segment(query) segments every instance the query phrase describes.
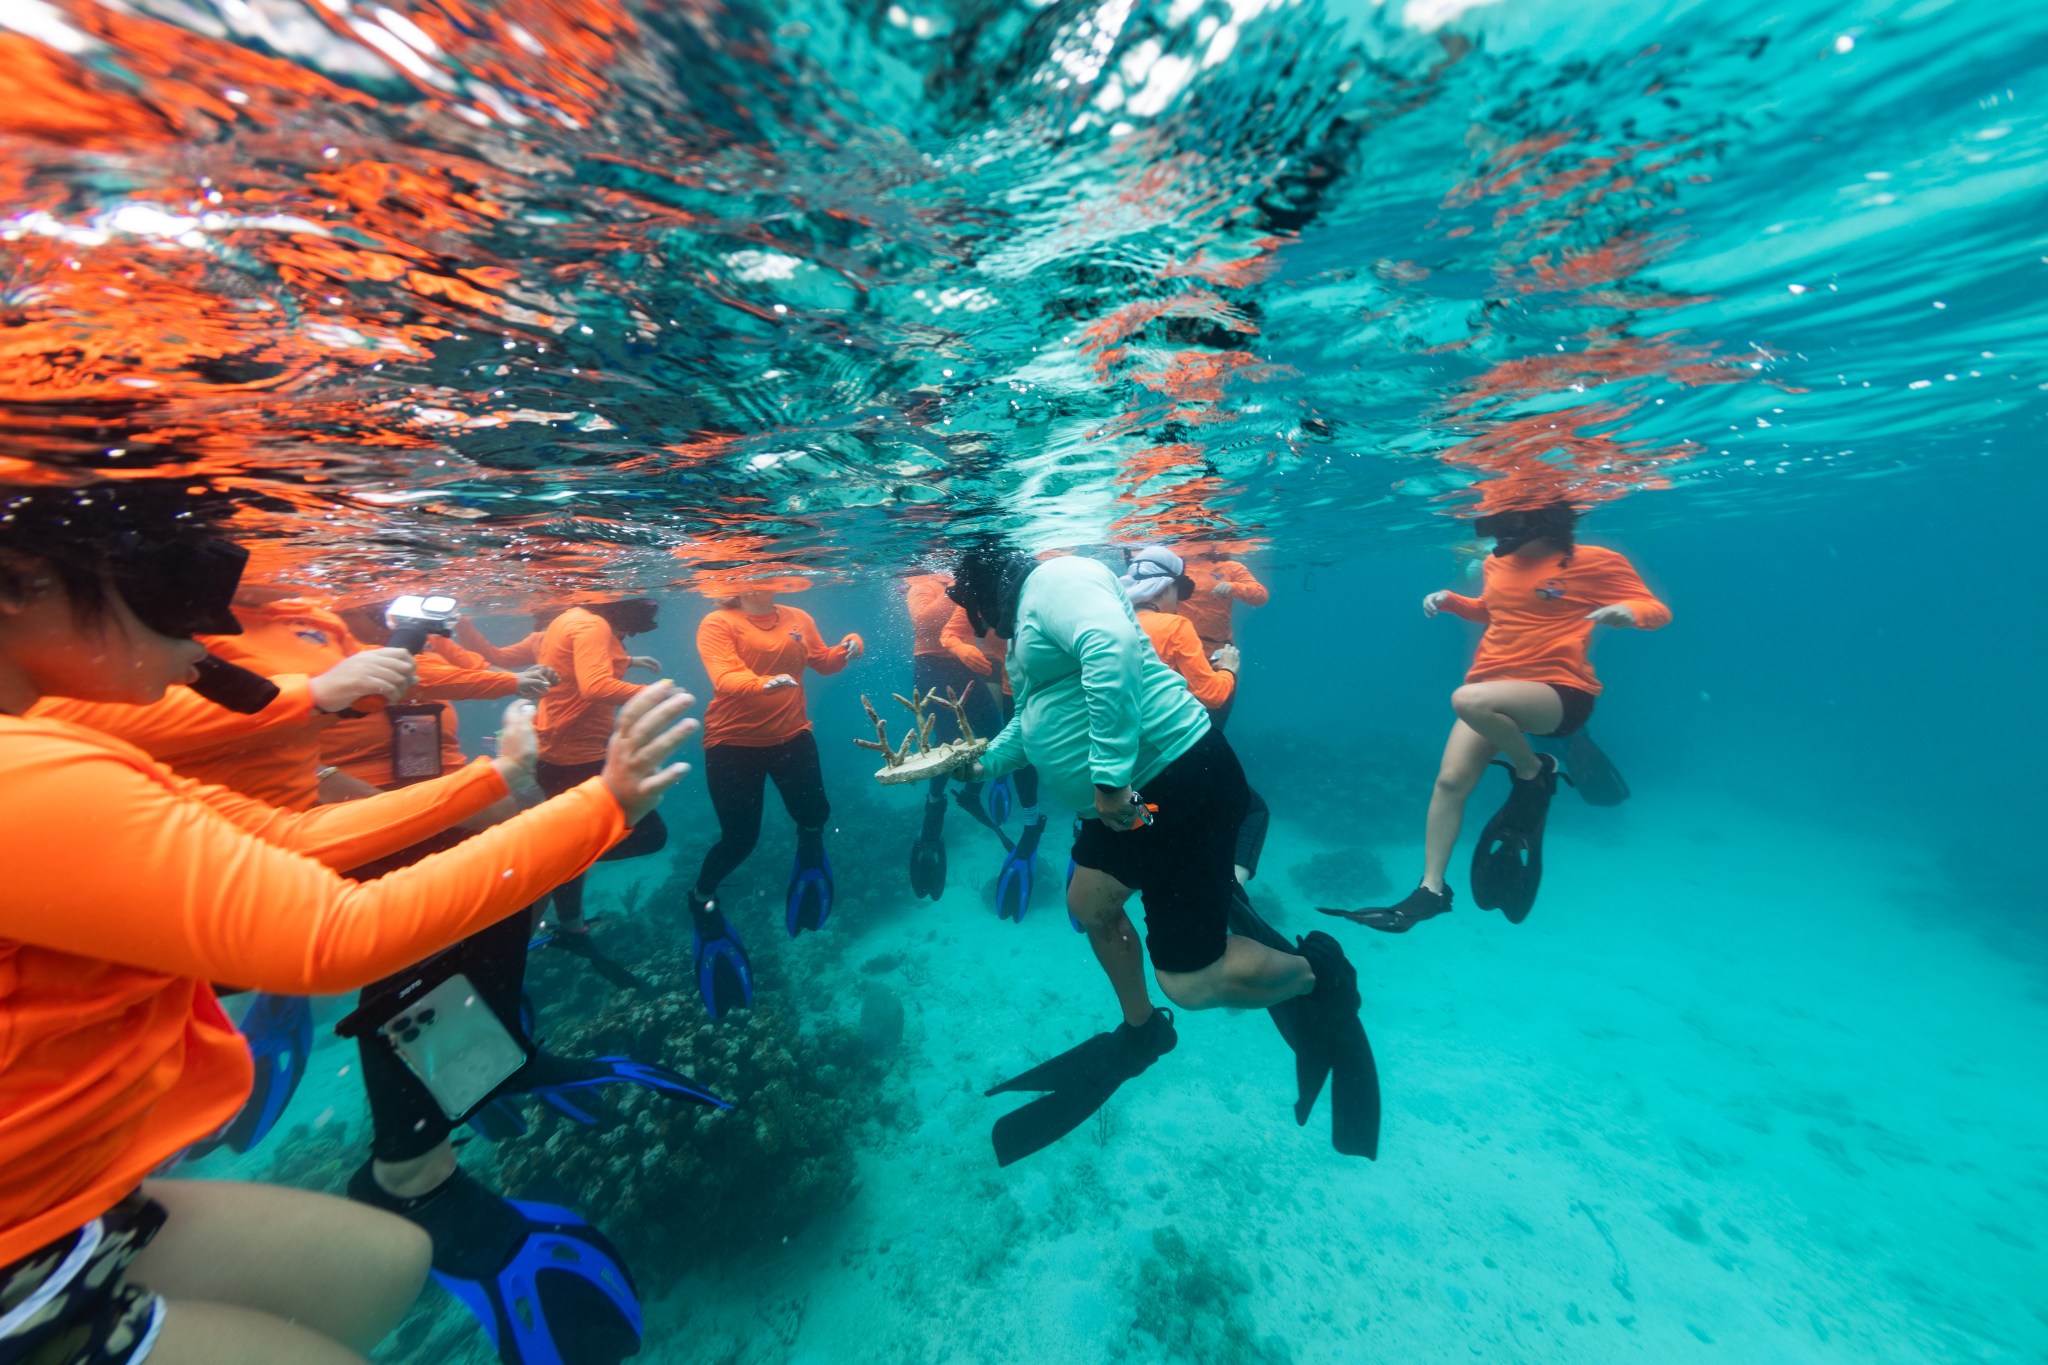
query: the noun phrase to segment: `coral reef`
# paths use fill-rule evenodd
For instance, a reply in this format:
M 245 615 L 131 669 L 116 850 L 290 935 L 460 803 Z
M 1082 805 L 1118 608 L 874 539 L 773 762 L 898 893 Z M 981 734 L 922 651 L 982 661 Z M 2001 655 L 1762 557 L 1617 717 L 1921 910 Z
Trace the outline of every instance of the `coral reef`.
M 1292 1357 L 1283 1344 L 1256 1339 L 1244 1315 L 1244 1300 L 1254 1286 L 1238 1263 L 1212 1245 L 1193 1249 L 1177 1227 L 1165 1226 L 1153 1232 L 1153 1254 L 1146 1258 L 1138 1274 L 1132 1335 L 1157 1341 L 1166 1360 L 1199 1361 L 1207 1365 L 1285 1365 Z
M 1320 852 L 1291 867 L 1287 876 L 1313 905 L 1347 908 L 1373 903 L 1373 898 L 1385 895 L 1392 889 L 1392 881 L 1378 854 L 1364 847 L 1347 847 Z
M 729 1257 L 753 1245 L 789 1236 L 815 1217 L 845 1205 L 855 1191 L 854 1132 L 876 1113 L 875 1088 L 882 1066 L 853 1029 L 823 1020 L 785 970 L 794 959 L 776 935 L 760 934 L 749 942 L 758 980 L 754 1006 L 714 1025 L 706 1019 L 695 990 L 686 950 L 659 917 L 611 916 L 601 926 L 604 950 L 651 985 L 651 992 L 616 989 L 572 959 L 542 954 L 528 974 L 533 996 L 542 1002 L 536 1032 L 551 1051 L 578 1056 L 627 1055 L 684 1072 L 734 1105 L 726 1112 L 655 1096 L 635 1087 L 609 1086 L 600 1098 L 612 1119 L 593 1129 L 529 1105 L 530 1134 L 498 1145 L 504 1188 L 524 1196 L 553 1197 L 574 1205 L 618 1243 L 638 1272 L 659 1277 L 693 1262 Z M 655 893 L 656 902 L 683 892 L 678 879 Z

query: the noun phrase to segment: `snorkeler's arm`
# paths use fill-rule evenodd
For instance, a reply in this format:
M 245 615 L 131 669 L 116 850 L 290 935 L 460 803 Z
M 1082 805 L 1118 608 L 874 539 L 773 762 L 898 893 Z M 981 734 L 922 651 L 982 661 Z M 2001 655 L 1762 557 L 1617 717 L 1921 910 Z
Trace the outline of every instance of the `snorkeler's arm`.
M 454 627 L 454 639 L 461 646 L 481 657 L 488 663 L 499 668 L 516 669 L 532 666 L 538 661 L 538 647 L 544 633 L 536 631 L 510 646 L 500 648 L 494 645 L 465 617 L 458 617 Z
M 1216 669 L 1210 662 L 1192 622 L 1182 617 L 1151 613 L 1168 622 L 1160 651 L 1163 661 L 1186 681 L 1192 694 L 1206 709 L 1214 710 L 1224 705 L 1234 693 L 1236 678 L 1233 673 Z
M 10 858 L 8 895 L 0 898 L 0 937 L 187 978 L 223 980 L 285 994 L 325 994 L 357 989 L 532 903 L 548 889 L 583 871 L 626 831 L 623 812 L 598 778 L 418 863 L 367 883 L 348 880 L 313 858 L 282 849 L 238 827 L 182 781 L 137 752 L 105 741 L 30 724 L 9 727 L 0 815 L 20 856 Z
M 431 648 L 415 657 L 418 680 L 412 699 L 423 701 L 451 701 L 492 699 L 512 696 L 518 691 L 519 680 L 516 674 L 485 666 L 467 667 Z M 467 656 L 481 665 L 484 660 L 473 654 Z
M 84 702 L 66 698 L 44 698 L 29 709 L 30 716 L 68 721 L 114 736 L 166 762 L 223 743 L 256 738 L 277 730 L 308 725 L 317 719 L 309 679 L 301 674 L 273 676 L 270 681 L 279 688 L 279 695 L 256 714 L 242 714 L 213 703 L 185 686 L 170 687 L 160 701 L 147 705 Z
M 922 635 L 936 623 L 942 624 L 955 606 L 947 596 L 947 583 L 940 575 L 919 575 L 907 581 L 906 601 L 914 632 Z
M 575 623 L 570 634 L 573 681 L 576 691 L 585 699 L 611 704 L 620 704 L 632 700 L 641 690 L 641 685 L 624 682 L 613 673 L 612 638 L 611 627 L 595 617 Z
M 1602 604 L 1627 606 L 1633 615 L 1635 628 L 1646 630 L 1660 629 L 1672 620 L 1672 612 L 1668 606 L 1655 596 L 1626 557 L 1616 552 L 1595 547 L 1582 547 L 1578 553 L 1587 559 L 1583 575 L 1574 586 L 1575 594 Z
M 974 673 L 982 677 L 989 677 L 995 671 L 993 662 L 977 643 L 964 609 L 955 606 L 941 631 L 941 643 L 948 653 Z
M 1225 561 L 1219 567 L 1219 577 L 1226 579 L 1233 584 L 1232 599 L 1248 607 L 1261 607 L 1270 601 L 1270 593 L 1267 587 L 1257 580 L 1245 565 L 1236 561 Z
M 701 660 L 711 681 L 714 695 L 743 696 L 761 692 L 769 678 L 753 671 L 740 657 L 729 625 L 722 612 L 712 612 L 703 619 L 697 632 L 697 645 Z
M 1490 613 L 1482 599 L 1467 597 L 1457 593 L 1446 591 L 1437 600 L 1438 609 L 1468 620 L 1483 624 L 1490 623 Z
M 273 845 L 310 857 L 337 871 L 356 868 L 399 851 L 472 818 L 511 793 L 493 761 L 479 758 L 438 778 L 296 812 L 270 805 L 222 787 L 193 782 L 188 793 L 246 832 Z
M 1022 728 L 1017 718 L 1012 718 L 998 733 L 980 759 L 979 764 L 984 776 L 992 778 L 1021 769 L 1030 764 L 1025 749 Z
M 805 648 L 807 666 L 822 675 L 836 674 L 844 669 L 852 656 L 846 645 L 828 646 L 824 643 L 813 618 L 807 613 L 791 608 L 791 614 L 798 618 L 799 626 Z

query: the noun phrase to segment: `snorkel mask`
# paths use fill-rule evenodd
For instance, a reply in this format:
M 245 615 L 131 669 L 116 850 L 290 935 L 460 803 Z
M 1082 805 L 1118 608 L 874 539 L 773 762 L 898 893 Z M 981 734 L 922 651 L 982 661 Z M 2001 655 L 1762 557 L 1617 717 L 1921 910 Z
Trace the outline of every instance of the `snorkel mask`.
M 224 540 L 192 536 L 152 541 L 133 531 L 119 537 L 108 567 L 111 582 L 138 621 L 153 632 L 171 638 L 242 634 L 243 627 L 230 608 L 249 556 L 244 548 Z M 197 664 L 192 690 L 216 705 L 241 714 L 255 714 L 265 709 L 280 694 L 278 686 L 262 675 L 209 654 Z
M 1568 504 L 1554 503 L 1538 508 L 1495 512 L 1476 517 L 1471 526 L 1476 537 L 1494 539 L 1496 543 L 1492 553 L 1496 557 L 1506 557 L 1535 541 L 1548 539 L 1566 547 L 1570 547 L 1578 513 Z

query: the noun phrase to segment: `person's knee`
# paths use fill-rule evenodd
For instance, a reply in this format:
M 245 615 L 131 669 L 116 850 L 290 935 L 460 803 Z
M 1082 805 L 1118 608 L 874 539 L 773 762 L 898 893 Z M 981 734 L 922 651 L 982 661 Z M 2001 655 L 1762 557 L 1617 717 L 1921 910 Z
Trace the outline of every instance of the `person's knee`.
M 1223 959 L 1219 958 L 1217 962 L 1196 972 L 1171 972 L 1155 970 L 1155 978 L 1168 1001 L 1183 1010 L 1198 1011 L 1214 1007 L 1220 999 L 1216 979 L 1222 968 Z
M 1451 696 L 1452 709 L 1459 718 L 1470 723 L 1474 718 L 1492 716 L 1498 709 L 1491 700 L 1486 689 L 1480 685 L 1467 684 L 1456 689 Z
M 432 1240 L 425 1230 L 405 1219 L 395 1219 L 401 1226 L 388 1232 L 389 1246 L 379 1259 L 390 1301 L 402 1305 L 400 1312 L 408 1309 L 424 1288 L 431 1269 L 433 1250 Z
M 1445 765 L 1435 779 L 1435 791 L 1438 795 L 1462 800 L 1474 790 L 1484 769 L 1471 770 L 1462 766 Z

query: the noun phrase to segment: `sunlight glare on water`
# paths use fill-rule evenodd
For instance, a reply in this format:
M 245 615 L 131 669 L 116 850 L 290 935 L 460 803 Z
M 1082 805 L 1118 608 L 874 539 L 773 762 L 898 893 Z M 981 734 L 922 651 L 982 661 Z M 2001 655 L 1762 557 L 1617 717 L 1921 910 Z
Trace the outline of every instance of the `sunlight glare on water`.
M 935 6 L 386 5 L 12 0 L 3 12 L 9 457 L 56 471 L 175 464 L 272 494 L 258 528 L 337 583 L 480 551 L 509 588 L 523 562 L 667 582 L 674 564 L 768 558 L 833 573 L 826 546 L 858 544 L 882 562 L 914 558 L 946 527 L 1018 529 L 1043 546 L 1211 528 L 1313 556 L 1320 508 L 1341 508 L 1345 527 L 1424 528 L 1477 496 L 1562 487 L 1590 502 L 1642 492 L 1652 518 L 1778 508 L 1877 475 L 1939 481 L 1970 461 L 2009 459 L 2039 421 L 2044 127 L 2037 102 L 2048 24 L 2027 5 L 1337 5 L 1230 0 Z

